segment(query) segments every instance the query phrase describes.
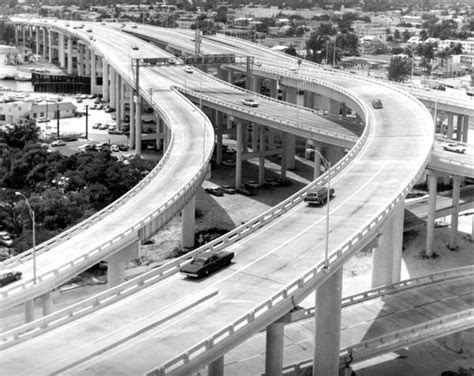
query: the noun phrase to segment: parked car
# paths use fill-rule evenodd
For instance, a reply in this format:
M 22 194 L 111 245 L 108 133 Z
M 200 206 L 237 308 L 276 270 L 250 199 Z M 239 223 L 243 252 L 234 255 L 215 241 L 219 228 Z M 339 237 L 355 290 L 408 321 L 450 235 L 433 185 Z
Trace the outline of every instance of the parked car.
M 107 130 L 109 127 L 109 125 L 107 124 L 100 124 L 98 127 L 99 130 Z
M 258 107 L 259 103 L 253 99 L 251 98 L 246 98 L 242 100 L 242 104 L 246 105 L 247 106 L 254 107 Z
M 320 206 L 325 204 L 328 200 L 328 191 L 326 187 L 323 187 L 316 190 L 310 190 L 304 199 L 305 203 L 306 202 L 310 205 Z M 335 191 L 332 187 L 330 190 L 329 199 L 332 199 L 335 195 Z
M 101 110 L 105 107 L 101 104 L 97 104 L 96 106 L 96 110 Z
M 224 196 L 224 192 L 220 187 L 217 187 L 213 188 L 205 188 L 205 191 L 210 194 L 216 196 Z
M 220 187 L 224 193 L 229 194 L 235 194 L 236 192 L 236 190 L 234 186 L 228 185 L 224 185 Z
M 110 129 L 109 127 L 108 132 L 108 134 L 116 135 L 120 135 L 124 133 L 120 130 L 116 129 Z
M 267 178 L 267 179 L 264 180 L 264 184 L 263 185 L 267 187 L 275 187 L 280 186 L 280 182 L 279 182 L 276 180 Z
M 444 150 L 457 153 L 464 154 L 466 151 L 466 147 L 463 145 L 458 144 L 454 143 L 449 143 L 443 147 L 444 149 Z
M 254 180 L 249 180 L 245 182 L 244 183 L 244 187 L 250 190 L 252 189 L 256 189 L 260 188 L 260 184 L 256 181 Z
M 243 187 L 236 189 L 236 192 L 241 194 L 243 195 L 250 196 L 254 196 L 255 194 L 254 192 Z
M 199 278 L 210 275 L 212 273 L 230 264 L 234 256 L 234 252 L 219 251 L 221 252 L 207 251 L 202 253 L 195 256 L 189 264 L 187 264 L 180 268 L 180 272 L 186 274 L 186 276 L 194 278 Z
M 51 146 L 56 147 L 61 146 L 65 146 L 66 144 L 67 143 L 62 140 L 56 140 L 51 143 Z
M 123 144 L 119 144 L 118 147 L 120 151 L 127 151 L 131 148 L 127 145 Z
M 118 152 L 120 151 L 118 145 L 114 144 L 112 146 L 111 144 L 110 151 L 113 152 Z
M 373 108 L 378 109 L 379 109 L 383 108 L 383 105 L 381 100 L 379 99 L 375 99 L 372 102 L 372 104 Z
M 103 124 L 99 122 L 98 123 L 94 123 L 92 126 L 93 129 L 99 129 L 99 127 Z
M 232 159 L 228 159 L 223 161 L 222 160 L 222 164 L 225 166 L 233 167 L 236 166 L 235 160 L 234 162 Z
M 7 272 L 0 275 L 0 287 L 6 286 L 8 284 L 18 280 L 21 279 L 22 273 L 17 271 L 15 272 Z
M 184 70 L 185 70 L 186 73 L 190 73 L 192 74 L 194 72 L 192 68 L 190 66 L 186 66 Z

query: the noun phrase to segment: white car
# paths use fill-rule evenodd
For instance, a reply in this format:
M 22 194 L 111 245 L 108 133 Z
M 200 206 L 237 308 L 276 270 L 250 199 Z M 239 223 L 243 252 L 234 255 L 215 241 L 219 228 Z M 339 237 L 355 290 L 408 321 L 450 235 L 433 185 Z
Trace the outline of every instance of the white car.
M 193 71 L 193 70 L 190 66 L 186 66 L 184 70 L 185 70 L 186 73 L 191 73 L 192 75 Z
M 64 141 L 60 140 L 56 140 L 52 142 L 51 145 L 51 146 L 56 147 L 60 146 L 64 146 L 67 144 Z
M 118 152 L 120 151 L 118 145 L 114 144 L 112 146 L 111 144 L 110 151 L 113 152 Z
M 251 98 L 246 98 L 242 100 L 242 104 L 246 105 L 247 106 L 254 107 L 258 107 L 259 103 L 253 99 Z
M 466 148 L 465 146 L 453 143 L 450 143 L 444 146 L 444 150 L 452 152 L 464 154 L 466 152 Z

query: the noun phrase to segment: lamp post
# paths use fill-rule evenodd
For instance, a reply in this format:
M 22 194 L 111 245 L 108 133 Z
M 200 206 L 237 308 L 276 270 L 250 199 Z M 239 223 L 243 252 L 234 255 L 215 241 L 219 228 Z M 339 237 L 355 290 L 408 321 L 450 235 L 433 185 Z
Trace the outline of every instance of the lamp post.
M 331 176 L 330 173 L 331 167 L 331 163 L 325 159 L 319 151 L 315 148 L 315 154 L 318 154 L 320 158 L 323 162 L 326 168 L 326 173 L 328 174 L 327 179 L 327 206 L 326 218 L 325 241 L 325 259 L 324 268 L 328 270 L 329 264 L 329 230 L 330 208 L 330 193 L 331 187 L 330 180 Z
M 20 196 L 24 199 L 28 209 L 30 215 L 32 220 L 32 236 L 33 246 L 32 250 L 33 266 L 33 283 L 36 284 L 36 244 L 35 223 L 35 213 L 31 206 L 27 197 L 20 192 L 16 191 L 14 195 Z

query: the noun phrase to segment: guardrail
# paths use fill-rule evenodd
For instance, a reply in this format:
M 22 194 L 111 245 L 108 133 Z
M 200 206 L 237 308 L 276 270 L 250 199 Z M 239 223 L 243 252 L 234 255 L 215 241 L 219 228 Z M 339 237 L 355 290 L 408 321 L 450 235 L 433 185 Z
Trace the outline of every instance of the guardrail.
M 428 275 L 400 281 L 400 282 L 382 286 L 343 298 L 341 304 L 342 308 L 381 297 L 396 294 L 405 291 L 429 285 L 458 279 L 474 274 L 474 265 L 439 272 Z M 303 320 L 315 315 L 315 307 L 311 307 L 304 310 L 305 314 L 300 320 Z
M 431 340 L 474 327 L 474 309 L 468 309 L 420 324 L 371 339 L 341 350 L 339 354 L 341 368 L 347 363 L 362 361 L 371 357 L 382 354 L 389 351 L 394 351 L 401 348 Z M 304 375 L 313 367 L 313 359 L 306 360 L 283 368 L 283 375 L 291 375 L 291 376 Z
M 243 105 L 239 105 L 208 96 L 208 95 L 187 89 L 179 88 L 181 92 L 200 98 L 212 103 L 257 117 L 263 117 L 266 119 L 279 124 L 283 124 L 294 128 L 304 130 L 310 133 L 318 134 L 357 143 L 358 137 L 334 131 L 329 130 L 315 126 L 309 127 L 295 121 L 282 119 L 282 118 L 264 112 L 260 110 L 255 110 Z M 237 87 L 215 77 L 208 75 L 211 78 L 236 90 L 259 97 L 266 101 L 272 101 L 276 103 L 297 109 L 302 112 L 307 112 L 317 116 L 327 117 L 318 113 L 318 110 L 310 110 L 292 103 L 285 102 Z M 351 93 L 345 89 L 337 85 L 327 82 L 321 81 L 316 83 L 337 91 L 349 97 L 361 106 L 362 102 L 358 100 L 356 101 Z
M 465 162 L 463 161 L 458 161 L 460 160 L 456 158 L 452 158 L 445 156 L 441 156 L 435 153 L 432 153 L 430 163 L 430 165 L 435 165 L 436 167 L 436 163 L 442 163 L 447 164 L 451 166 L 455 166 L 463 168 L 469 171 L 471 171 L 471 177 L 473 177 L 474 175 L 474 163 Z

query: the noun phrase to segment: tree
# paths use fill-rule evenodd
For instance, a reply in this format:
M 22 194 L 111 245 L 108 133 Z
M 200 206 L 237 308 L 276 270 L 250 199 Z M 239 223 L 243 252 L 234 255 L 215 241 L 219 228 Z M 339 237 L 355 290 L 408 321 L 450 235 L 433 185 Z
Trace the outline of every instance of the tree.
M 357 36 L 357 35 L 351 33 L 349 34 L 344 34 L 338 35 L 337 39 L 336 40 L 336 45 L 341 49 L 343 54 L 349 56 L 358 56 L 359 54 L 359 40 Z
M 409 40 L 411 36 L 410 32 L 406 29 L 405 29 L 402 34 L 402 38 L 404 42 L 408 41 Z
M 420 31 L 419 35 L 421 40 L 424 41 L 428 38 L 428 34 L 426 30 L 424 29 Z
M 400 31 L 397 29 L 396 29 L 393 35 L 393 38 L 396 40 L 400 40 L 401 38 Z
M 411 62 L 408 58 L 399 56 L 395 56 L 391 58 L 391 60 L 388 69 L 388 79 L 392 81 L 403 82 L 407 78 L 411 71 Z

